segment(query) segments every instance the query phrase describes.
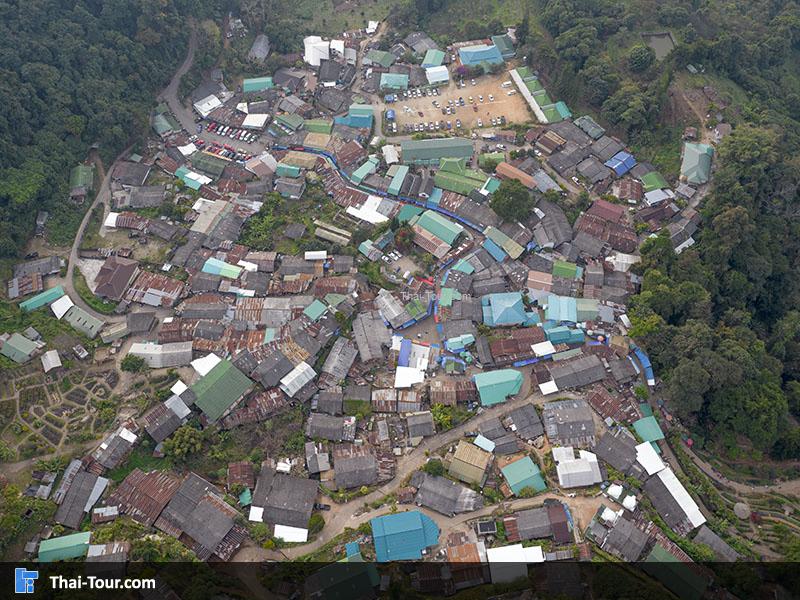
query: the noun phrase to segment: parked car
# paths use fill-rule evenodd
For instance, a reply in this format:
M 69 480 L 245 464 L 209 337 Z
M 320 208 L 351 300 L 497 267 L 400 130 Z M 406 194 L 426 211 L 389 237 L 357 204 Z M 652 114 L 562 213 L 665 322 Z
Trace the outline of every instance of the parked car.
M 317 510 L 325 511 L 329 511 L 331 510 L 331 506 L 327 504 L 315 503 L 314 505 L 314 509 Z
M 482 121 L 479 117 L 477 121 L 477 126 L 480 127 L 484 126 L 483 125 Z

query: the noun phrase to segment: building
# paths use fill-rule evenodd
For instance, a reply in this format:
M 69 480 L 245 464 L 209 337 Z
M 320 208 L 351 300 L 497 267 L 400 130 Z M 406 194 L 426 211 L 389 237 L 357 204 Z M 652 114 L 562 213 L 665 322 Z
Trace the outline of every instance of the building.
M 282 539 L 287 542 L 306 542 L 308 535 L 308 524 L 318 492 L 318 482 L 284 473 L 280 473 L 263 464 L 253 493 L 249 517 L 250 521 L 267 523 L 274 526 L 274 536 Z
M 333 454 L 334 458 L 334 481 L 336 489 L 350 489 L 373 485 L 378 481 L 378 463 L 375 456 L 369 447 L 357 446 L 350 444 L 345 444 L 336 448 Z
M 323 40 L 318 36 L 309 36 L 303 39 L 304 45 L 304 61 L 314 67 L 320 67 L 320 60 L 325 60 L 330 58 L 330 42 Z
M 452 476 L 466 483 L 482 485 L 486 475 L 486 470 L 492 459 L 492 454 L 467 441 L 461 440 L 458 445 L 454 454 L 451 460 L 448 472 Z
M 423 506 L 449 517 L 462 513 L 477 510 L 483 507 L 483 501 L 481 495 L 473 490 L 443 477 L 429 475 L 422 473 L 423 480 L 419 485 L 415 485 L 418 489 L 415 501 L 418 506 Z
M 380 88 L 383 91 L 400 91 L 407 90 L 409 85 L 409 77 L 407 74 L 395 73 L 381 73 Z
M 652 501 L 653 505 L 669 527 L 680 534 L 684 535 L 703 525 L 706 521 L 699 508 L 689 493 L 675 475 L 669 467 L 663 469 L 647 480 L 642 488 Z
M 268 57 L 270 50 L 270 44 L 268 36 L 262 33 L 257 35 L 247 55 L 248 60 L 259 63 L 263 63 Z
M 39 545 L 38 560 L 41 563 L 46 563 L 67 560 L 76 559 L 87 556 L 90 544 L 91 532 L 81 532 L 74 534 L 42 540 Z
M 195 405 L 202 410 L 209 422 L 215 422 L 242 398 L 253 386 L 253 382 L 234 366 L 230 360 L 226 359 L 220 361 L 204 376 L 194 384 L 190 388 L 196 396 Z
M 501 472 L 513 494 L 518 495 L 528 487 L 537 493 L 546 490 L 546 484 L 539 468 L 528 455 L 501 468 Z
M 517 394 L 521 388 L 523 379 L 521 371 L 513 369 L 503 369 L 478 373 L 473 376 L 473 377 L 482 406 L 492 406 L 506 401 L 508 397 Z
M 587 446 L 595 443 L 595 429 L 592 411 L 588 403 L 583 400 L 560 400 L 552 402 L 545 403 L 543 407 L 543 420 L 547 436 L 551 444 L 566 446 Z
M 585 487 L 599 483 L 604 480 L 595 454 L 584 450 L 579 450 L 577 458 L 573 447 L 555 447 L 552 451 L 560 486 L 564 488 Z
M 441 159 L 445 158 L 470 159 L 474 150 L 471 140 L 463 138 L 443 138 L 439 139 L 415 140 L 401 141 L 402 158 L 403 164 L 428 165 L 438 165 Z
M 494 44 L 489 45 L 485 44 L 476 45 L 463 47 L 459 49 L 459 56 L 461 63 L 465 66 L 481 66 L 485 68 L 490 65 L 503 64 L 504 60 L 503 56 L 499 48 Z
M 22 364 L 28 362 L 39 347 L 35 342 L 20 334 L 15 332 L 9 336 L 4 340 L 0 336 L 0 353 L 18 364 Z
M 489 294 L 481 298 L 482 311 L 484 323 L 490 327 L 511 326 L 526 324 L 533 317 L 526 312 L 522 294 L 519 292 L 501 293 Z
M 443 65 L 439 66 L 433 66 L 425 69 L 425 74 L 428 85 L 432 86 L 445 85 L 449 82 L 450 78 L 448 68 Z
M 114 300 L 120 300 L 125 293 L 128 287 L 133 281 L 138 274 L 139 267 L 137 261 L 125 258 L 114 256 L 110 256 L 102 265 L 95 279 L 96 286 L 94 291 L 97 296 Z
M 683 150 L 683 155 L 680 172 L 681 181 L 693 185 L 702 185 L 709 181 L 714 148 L 708 144 L 685 142 Z
M 153 342 L 136 342 L 132 344 L 128 354 L 141 357 L 150 368 L 162 368 L 182 366 L 188 365 L 192 359 L 192 341 L 185 342 L 175 342 L 163 344 L 157 344 Z
M 410 511 L 380 516 L 370 520 L 377 561 L 382 562 L 401 560 L 420 560 L 428 548 L 438 544 L 440 531 L 434 521 L 429 517 L 417 511 Z

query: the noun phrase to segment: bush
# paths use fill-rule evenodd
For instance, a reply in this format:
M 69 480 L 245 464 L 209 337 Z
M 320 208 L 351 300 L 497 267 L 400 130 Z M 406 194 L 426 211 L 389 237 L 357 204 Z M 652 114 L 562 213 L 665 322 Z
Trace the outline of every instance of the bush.
M 138 373 L 144 371 L 147 365 L 144 359 L 134 355 L 129 354 L 124 358 L 123 358 L 120 364 L 122 370 L 127 372 Z
M 309 520 L 308 526 L 309 532 L 311 535 L 321 532 L 324 527 L 325 523 L 324 517 L 318 513 L 314 513 Z
M 424 472 L 430 475 L 439 476 L 443 476 L 445 472 L 444 466 L 440 459 L 432 459 L 425 463 L 425 465 L 421 468 Z

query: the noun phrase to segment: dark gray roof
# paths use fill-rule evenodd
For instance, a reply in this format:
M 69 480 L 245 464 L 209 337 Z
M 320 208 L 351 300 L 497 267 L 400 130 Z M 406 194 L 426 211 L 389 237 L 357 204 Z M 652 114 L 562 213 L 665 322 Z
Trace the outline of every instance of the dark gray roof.
M 685 529 L 691 529 L 691 525 L 686 526 L 688 523 L 688 517 L 686 513 L 666 486 L 660 477 L 656 476 L 651 476 L 644 484 L 643 489 L 652 502 L 653 506 L 669 527 L 677 531 L 682 531 Z
M 264 359 L 249 375 L 259 381 L 265 389 L 275 387 L 279 384 L 281 379 L 291 371 L 294 367 L 287 357 L 279 350 L 275 350 Z
M 253 494 L 252 505 L 264 508 L 263 521 L 272 524 L 278 524 L 306 529 L 318 491 L 318 482 L 313 480 L 298 477 L 283 473 L 277 473 L 272 469 L 265 466 L 261 471 Z
M 54 521 L 72 529 L 78 529 L 83 519 L 85 513 L 84 509 L 98 479 L 96 474 L 85 471 L 79 471 L 75 476 L 63 500 L 55 514 Z
M 412 414 L 407 417 L 408 437 L 412 438 L 419 437 L 431 436 L 435 434 L 435 428 L 432 413 L 427 411 L 419 414 Z
M 331 415 L 341 415 L 343 411 L 343 393 L 341 387 L 335 387 L 321 391 L 318 396 L 317 401 L 317 411 Z
M 424 480 L 419 487 L 415 500 L 417 505 L 429 508 L 447 516 L 477 510 L 483 506 L 483 501 L 480 494 L 460 484 L 443 477 L 429 475 L 425 475 Z
M 212 274 L 210 273 L 198 272 L 189 280 L 190 289 L 193 293 L 206 292 L 216 292 L 219 288 L 222 279 L 221 275 Z
M 713 551 L 717 560 L 728 562 L 734 562 L 741 556 L 717 534 L 704 524 L 702 525 L 694 539 L 695 543 L 702 543 L 710 547 Z
M 338 457 L 334 459 L 335 484 L 337 489 L 349 489 L 357 487 L 372 485 L 377 481 L 378 473 L 378 466 L 375 456 L 371 454 L 345 457 Z
M 44 276 L 50 274 L 59 272 L 61 267 L 62 260 L 57 256 L 49 256 L 16 264 L 14 267 L 14 277 L 17 278 L 38 273 Z
M 371 387 L 368 385 L 363 385 L 349 384 L 345 390 L 344 395 L 344 399 L 351 400 L 358 400 L 368 402 L 371 400 Z
M 521 540 L 537 539 L 551 537 L 553 534 L 552 528 L 548 513 L 548 509 L 545 506 L 526 510 L 516 513 L 517 524 Z
M 606 378 L 606 374 L 605 369 L 599 357 L 593 354 L 582 356 L 573 360 L 553 364 L 549 369 L 550 374 L 560 390 L 583 387 L 602 380 Z
M 611 374 L 614 379 L 618 383 L 627 383 L 635 379 L 638 375 L 632 362 L 627 358 L 620 358 L 608 361 Z
M 228 310 L 228 305 L 222 302 L 214 303 L 195 303 L 183 305 L 181 316 L 185 318 L 192 319 L 220 320 L 224 318 Z
M 615 469 L 625 474 L 642 479 L 644 474 L 636 460 L 636 452 L 635 447 L 638 442 L 628 430 L 622 427 L 605 432 L 592 447 L 592 451 L 602 460 Z
M 164 404 L 160 403 L 144 416 L 145 429 L 149 435 L 153 438 L 156 443 L 160 443 L 168 437 L 180 426 L 181 422 L 180 418 Z
M 583 400 L 564 400 L 544 403 L 543 419 L 547 436 L 552 443 L 560 443 L 564 445 L 579 445 L 586 440 L 593 440 L 595 429 L 592 411 L 587 402 Z
M 649 536 L 634 525 L 634 523 L 624 518 L 619 518 L 612 529 L 609 532 L 602 547 L 606 550 L 628 562 L 636 562 L 640 557 L 649 540 Z
M 338 417 L 327 415 L 320 413 L 310 413 L 306 429 L 306 435 L 310 438 L 319 438 L 334 441 L 342 441 L 344 424 L 342 417 Z
M 128 313 L 126 316 L 126 321 L 129 333 L 132 334 L 148 333 L 152 328 L 156 320 L 156 313 L 151 311 L 143 311 L 141 312 Z
M 508 433 L 493 440 L 495 443 L 494 453 L 500 455 L 507 455 L 516 453 L 520 450 L 519 439 L 512 433 Z
M 532 440 L 544 435 L 544 428 L 539 415 L 533 403 L 529 403 L 514 409 L 507 415 L 511 419 L 517 434 L 522 440 Z
M 498 417 L 490 417 L 477 424 L 478 431 L 485 437 L 493 441 L 507 434 L 507 432 Z

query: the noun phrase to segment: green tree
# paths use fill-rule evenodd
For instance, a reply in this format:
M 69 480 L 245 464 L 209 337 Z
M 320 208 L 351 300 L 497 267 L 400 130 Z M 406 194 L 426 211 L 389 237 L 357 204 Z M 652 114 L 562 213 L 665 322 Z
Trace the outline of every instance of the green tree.
M 308 526 L 309 534 L 314 535 L 322 531 L 325 525 L 325 521 L 323 516 L 319 513 L 315 513 L 310 516 Z
M 440 459 L 435 458 L 430 459 L 423 465 L 422 470 L 426 473 L 430 475 L 439 476 L 444 476 L 445 470 L 443 464 Z
M 129 354 L 121 360 L 120 365 L 121 369 L 128 372 L 137 373 L 144 371 L 147 366 L 145 360 L 141 357 Z
M 189 425 L 183 425 L 175 431 L 171 437 L 164 441 L 164 451 L 166 455 L 181 459 L 200 451 L 202 447 L 203 436 L 202 432 Z
M 628 64 L 631 71 L 638 73 L 645 71 L 652 65 L 655 60 L 655 53 L 653 49 L 643 44 L 637 44 L 632 47 L 628 54 Z
M 533 198 L 529 191 L 523 184 L 516 180 L 508 179 L 503 181 L 499 187 L 492 195 L 490 203 L 491 208 L 502 218 L 509 221 L 520 221 L 525 219 L 530 213 L 534 206 Z
M 443 404 L 436 404 L 431 406 L 431 411 L 437 430 L 444 431 L 451 429 L 453 425 L 452 418 L 452 408 Z

